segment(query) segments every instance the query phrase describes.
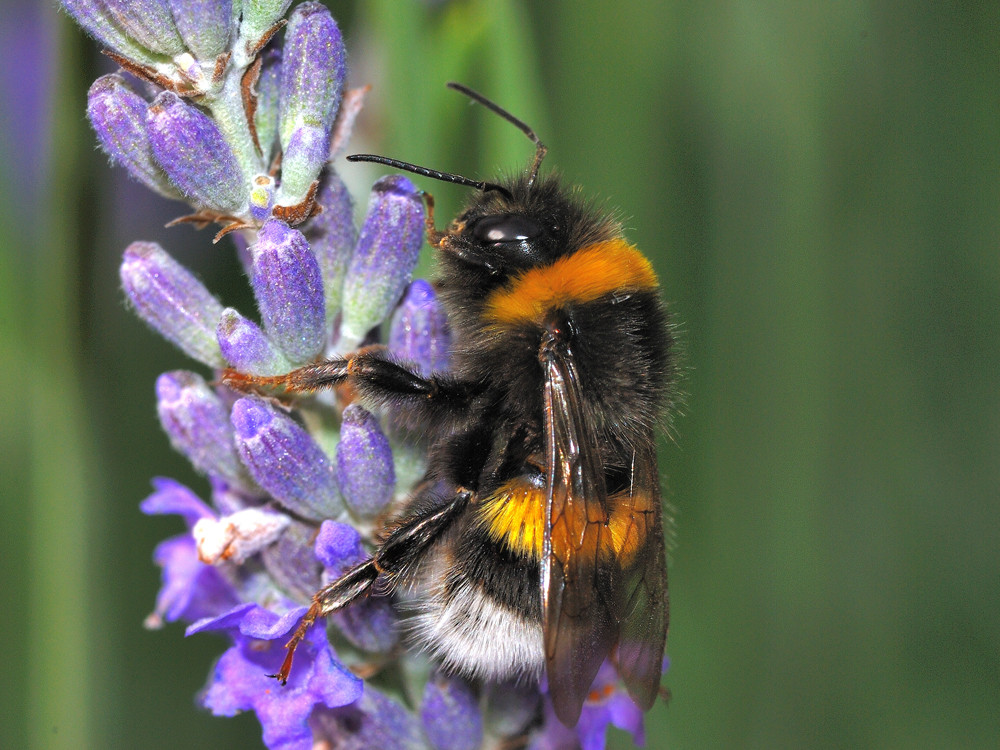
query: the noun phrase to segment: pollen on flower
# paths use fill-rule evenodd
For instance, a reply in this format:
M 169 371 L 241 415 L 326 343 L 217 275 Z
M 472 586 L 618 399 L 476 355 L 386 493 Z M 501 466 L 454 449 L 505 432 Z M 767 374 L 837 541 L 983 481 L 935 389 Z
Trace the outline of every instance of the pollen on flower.
M 197 545 L 199 559 L 206 564 L 216 564 L 222 561 L 228 561 L 238 564 L 245 562 L 248 558 L 275 542 L 292 520 L 286 515 L 255 508 L 248 508 L 218 519 L 210 518 L 202 518 L 193 526 L 192 533 Z

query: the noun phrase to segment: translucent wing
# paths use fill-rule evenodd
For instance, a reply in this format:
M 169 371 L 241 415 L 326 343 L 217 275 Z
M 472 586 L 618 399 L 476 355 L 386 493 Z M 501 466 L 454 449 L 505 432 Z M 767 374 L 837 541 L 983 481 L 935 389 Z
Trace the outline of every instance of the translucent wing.
M 619 538 L 619 559 L 623 566 L 623 580 L 620 592 L 622 620 L 618 652 L 618 670 L 631 696 L 643 710 L 648 710 L 656 699 L 660 682 L 669 615 L 661 501 L 654 440 L 651 435 L 649 441 L 637 448 L 633 460 L 631 485 L 626 493 L 615 496 L 615 517 L 627 519 L 624 532 Z
M 542 578 L 543 631 L 549 691 L 557 717 L 567 726 L 574 726 L 598 670 L 618 640 L 621 570 L 616 559 L 604 553 L 612 548 L 608 500 L 596 431 L 583 407 L 579 379 L 568 343 L 555 330 L 544 337 L 539 355 L 544 373 L 544 431 L 547 481 L 546 530 L 543 543 Z

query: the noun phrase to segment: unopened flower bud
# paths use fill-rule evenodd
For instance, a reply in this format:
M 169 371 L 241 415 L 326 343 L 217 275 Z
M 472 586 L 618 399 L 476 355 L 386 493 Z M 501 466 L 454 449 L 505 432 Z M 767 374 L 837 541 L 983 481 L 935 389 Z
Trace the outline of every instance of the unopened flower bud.
M 60 0 L 61 5 L 74 19 L 82 27 L 99 42 L 106 47 L 121 54 L 130 59 L 143 64 L 151 65 L 157 62 L 157 56 L 151 51 L 135 41 L 121 25 L 102 0 Z
M 264 163 L 270 166 L 279 143 L 277 139 L 281 59 L 281 49 L 269 46 L 263 54 L 262 66 L 256 86 L 257 94 L 257 106 L 254 116 L 254 123 Z
M 233 28 L 233 0 L 167 0 L 178 31 L 188 49 L 199 59 L 205 61 L 213 60 L 227 49 Z
M 292 364 L 301 365 L 315 359 L 322 351 L 325 339 L 325 308 L 322 278 L 317 260 L 303 234 L 278 220 L 268 220 L 258 233 L 258 242 L 251 246 L 252 262 L 251 280 L 264 328 L 269 338 L 277 345 Z
M 317 196 L 317 202 L 322 208 L 322 213 L 312 219 L 304 233 L 307 238 L 320 266 L 323 279 L 328 327 L 332 326 L 333 320 L 340 310 L 345 276 L 357 241 L 357 230 L 354 223 L 353 213 L 354 205 L 350 194 L 340 177 L 330 169 L 325 176 Z
M 433 289 L 428 282 L 418 278 L 410 284 L 402 301 L 394 314 L 390 331 L 389 350 L 401 359 L 416 365 L 420 373 L 424 375 L 447 370 L 450 356 L 450 336 L 446 314 L 438 302 Z
M 193 275 L 170 256 L 156 243 L 134 242 L 126 249 L 120 271 L 120 275 L 124 291 L 140 317 L 149 325 L 191 357 L 213 368 L 223 367 L 224 363 L 216 339 L 215 328 L 224 308 Z
M 237 445 L 241 458 L 258 484 L 289 510 L 303 517 L 317 520 L 335 517 L 343 511 L 343 502 L 337 487 L 332 463 L 309 433 L 291 418 L 260 399 L 249 397 L 238 400 L 233 406 L 231 417 L 236 433 Z
M 149 138 L 154 156 L 175 186 L 188 198 L 200 206 L 226 214 L 240 213 L 245 210 L 249 194 L 248 180 L 242 172 L 232 149 L 213 120 L 198 108 L 185 102 L 173 92 L 163 91 L 151 104 L 148 111 Z
M 305 199 L 312 184 L 318 177 L 322 168 L 327 160 L 329 144 L 329 132 L 319 125 L 303 124 L 294 129 L 290 138 L 284 149 L 281 165 L 281 179 L 278 204 L 285 206 L 296 206 Z
M 303 125 L 317 126 L 323 133 L 326 147 L 341 98 L 346 72 L 346 55 L 340 30 L 326 7 L 317 2 L 304 2 L 296 8 L 289 19 L 282 56 L 279 113 L 279 130 L 282 147 L 287 150 L 296 130 Z
M 88 92 L 87 114 L 103 149 L 114 162 L 125 167 L 131 175 L 156 192 L 167 197 L 177 198 L 181 195 L 170 182 L 154 158 L 150 146 L 146 122 L 148 102 L 130 88 L 121 75 L 109 74 L 97 79 Z
M 395 487 L 395 477 L 392 451 L 389 442 L 374 416 L 358 404 L 353 404 L 344 409 L 337 452 L 337 481 L 345 502 L 353 513 L 362 518 L 373 518 L 386 509 L 392 500 Z
M 233 484 L 252 490 L 253 485 L 237 453 L 228 408 L 199 374 L 179 370 L 161 374 L 156 383 L 157 409 L 161 424 L 174 448 L 189 458 L 196 469 L 208 475 L 220 477 Z
M 152 52 L 172 57 L 185 52 L 185 46 L 176 26 L 169 6 L 166 0 L 102 0 L 110 13 L 127 34 Z
M 268 30 L 284 16 L 285 12 L 291 3 L 291 0 L 243 0 L 242 5 L 242 20 L 239 34 L 246 39 L 252 46 Z
M 383 320 L 396 304 L 411 278 L 423 239 L 424 209 L 420 193 L 409 179 L 399 174 L 381 178 L 373 187 L 368 210 L 345 282 L 343 295 L 342 348 L 355 347 L 372 328 Z
M 321 567 L 314 554 L 313 547 L 316 531 L 314 526 L 297 521 L 292 521 L 276 541 L 262 551 L 261 560 L 268 573 L 281 590 L 297 598 L 308 601 L 322 585 L 320 574 Z
M 292 368 L 286 357 L 277 349 L 258 325 L 231 308 L 227 308 L 221 315 L 216 331 L 219 345 L 223 356 L 232 368 L 244 373 L 264 376 L 281 374 L 287 372 Z

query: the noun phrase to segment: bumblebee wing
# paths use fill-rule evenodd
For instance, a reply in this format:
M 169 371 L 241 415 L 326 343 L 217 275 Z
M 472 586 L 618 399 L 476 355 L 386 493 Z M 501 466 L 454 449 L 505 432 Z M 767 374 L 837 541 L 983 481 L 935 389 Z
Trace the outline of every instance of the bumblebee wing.
M 623 615 L 618 654 L 618 670 L 635 702 L 644 710 L 648 710 L 656 699 L 659 689 L 669 614 L 661 500 L 654 442 L 651 436 L 645 444 L 637 448 L 633 458 L 631 487 L 618 503 L 616 515 L 629 511 L 627 528 L 621 538 L 619 558 L 623 565 L 622 602 L 620 611 Z
M 566 342 L 551 333 L 544 338 L 539 355 L 544 372 L 544 430 L 547 490 L 541 572 L 544 642 L 549 691 L 556 714 L 565 725 L 574 726 L 598 670 L 618 639 L 618 595 L 621 572 L 617 560 L 600 552 L 610 549 L 609 507 L 603 468 L 594 427 L 583 406 L 580 384 L 573 357 Z

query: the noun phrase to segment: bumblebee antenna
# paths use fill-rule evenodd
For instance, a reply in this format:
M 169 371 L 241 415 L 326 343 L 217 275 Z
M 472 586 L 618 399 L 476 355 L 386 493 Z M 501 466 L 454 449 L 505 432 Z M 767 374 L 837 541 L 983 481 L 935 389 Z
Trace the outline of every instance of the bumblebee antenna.
M 535 133 L 528 125 L 494 102 L 483 95 L 464 85 L 456 82 L 449 82 L 446 86 L 467 96 L 514 125 L 524 133 L 536 146 L 536 151 L 528 180 L 529 187 L 533 184 L 537 176 L 541 163 L 547 152 L 547 147 L 543 144 Z
M 380 164 L 434 179 L 475 188 L 484 192 L 497 191 L 505 195 L 508 199 L 512 198 L 511 194 L 503 187 L 497 184 L 473 180 L 464 176 L 435 170 L 410 163 L 374 154 L 353 154 L 346 157 L 349 162 L 370 162 Z

